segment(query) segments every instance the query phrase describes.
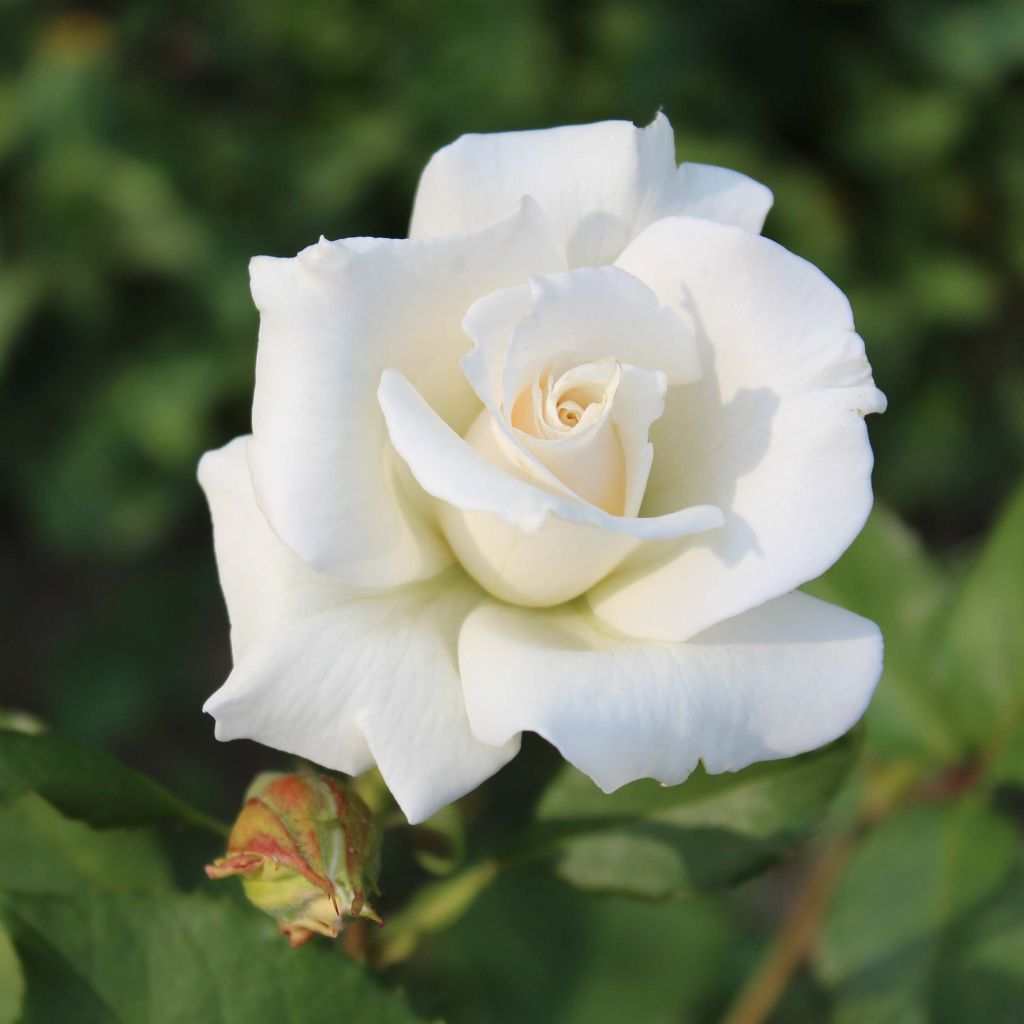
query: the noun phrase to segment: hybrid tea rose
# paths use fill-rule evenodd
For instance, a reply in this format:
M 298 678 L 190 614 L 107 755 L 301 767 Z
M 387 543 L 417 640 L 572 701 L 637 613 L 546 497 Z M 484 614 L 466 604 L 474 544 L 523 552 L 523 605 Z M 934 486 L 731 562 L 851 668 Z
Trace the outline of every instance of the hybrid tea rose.
M 249 737 L 352 775 L 376 764 L 410 821 L 420 821 L 480 783 L 515 755 L 523 730 L 537 731 L 607 792 L 643 776 L 680 784 L 701 760 L 711 773 L 805 752 L 838 737 L 862 715 L 881 671 L 882 642 L 874 624 L 795 590 L 830 567 L 858 533 L 870 511 L 872 457 L 863 417 L 884 408 L 844 295 L 813 266 L 758 234 L 773 198 L 767 188 L 732 170 L 676 161 L 672 127 L 662 115 L 644 130 L 622 122 L 462 138 L 433 156 L 418 185 L 409 239 L 321 240 L 291 259 L 257 257 L 251 264 L 252 291 L 261 319 L 251 434 L 203 457 L 198 473 L 212 509 L 218 565 L 232 625 L 233 673 L 207 704 L 221 739 Z

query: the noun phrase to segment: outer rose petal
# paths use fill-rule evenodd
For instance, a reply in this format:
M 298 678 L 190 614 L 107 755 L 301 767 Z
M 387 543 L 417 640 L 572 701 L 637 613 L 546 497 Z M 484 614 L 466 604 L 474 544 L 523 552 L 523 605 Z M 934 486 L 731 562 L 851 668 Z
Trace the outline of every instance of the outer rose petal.
M 758 230 L 771 203 L 771 192 L 740 174 L 700 165 L 682 165 L 689 170 L 677 174 L 673 133 L 667 118 L 661 113 L 643 130 L 624 120 L 531 131 L 464 136 L 435 154 L 421 175 L 410 228 L 410 237 L 422 238 L 464 232 L 508 213 L 523 195 L 532 195 L 551 216 L 567 252 L 570 267 L 611 263 L 633 237 L 659 217 L 689 212 Z
M 596 507 L 538 487 L 509 466 L 496 466 L 450 429 L 403 376 L 389 369 L 382 376 L 379 395 L 393 447 L 405 461 L 422 489 L 444 503 L 441 513 L 446 535 L 467 571 L 496 595 L 522 604 L 549 605 L 572 599 L 603 576 L 643 540 L 671 538 L 716 527 L 722 522 L 720 511 L 710 506 L 690 507 L 653 519 L 614 516 Z
M 410 507 L 387 451 L 387 435 L 375 395 L 381 371 L 392 365 L 410 376 L 435 408 L 460 431 L 466 429 L 479 407 L 457 364 L 469 344 L 459 325 L 469 305 L 479 296 L 524 280 L 531 274 L 561 269 L 565 262 L 543 212 L 530 200 L 504 219 L 467 236 L 429 241 L 361 239 L 318 243 L 292 259 L 256 258 L 251 267 L 253 295 L 261 314 L 250 458 L 258 501 L 277 536 L 311 566 L 353 586 L 392 586 L 434 575 L 451 557 L 431 527 Z
M 239 438 L 202 459 L 199 474 L 213 513 L 218 566 L 232 624 L 235 667 L 227 682 L 209 700 L 204 708 L 217 719 L 217 737 L 223 740 L 246 737 L 354 775 L 375 762 L 410 822 L 420 821 L 479 784 L 514 756 L 518 740 L 489 747 L 469 732 L 456 660 L 457 635 L 467 612 L 482 600 L 481 592 L 459 572 L 377 597 L 355 597 L 336 582 L 309 569 L 273 535 L 254 500 L 246 458 L 247 438 Z
M 650 432 L 655 456 L 642 509 L 647 516 L 698 502 L 722 508 L 726 525 L 708 536 L 682 539 L 645 564 L 626 564 L 587 595 L 597 615 L 625 634 L 681 642 L 714 624 L 794 589 L 829 568 L 858 534 L 870 510 L 872 456 L 863 415 L 885 409 L 885 398 L 876 388 L 845 296 L 816 268 L 770 241 L 738 229 L 695 218 L 670 218 L 653 225 L 622 254 L 619 264 L 646 282 L 693 327 L 704 373 L 694 384 L 669 390 L 665 413 Z
M 329 577 L 313 572 L 273 535 L 253 498 L 247 455 L 252 439 L 240 436 L 222 447 L 205 453 L 198 466 L 198 478 L 210 507 L 214 528 L 214 544 L 219 578 L 230 618 L 232 659 L 236 665 L 267 636 L 275 635 L 346 598 L 348 591 Z
M 488 743 L 503 743 L 527 729 L 539 733 L 607 793 L 639 778 L 652 777 L 669 786 L 682 782 L 702 759 L 709 773 L 737 770 L 753 762 L 792 756 L 828 743 L 851 727 L 864 711 L 882 670 L 882 642 L 877 626 L 863 618 L 796 592 L 717 626 L 686 643 L 639 642 L 610 634 L 588 612 L 569 607 L 541 613 L 495 604 L 481 606 L 468 616 L 459 639 L 459 659 L 473 733 Z
M 754 233 L 760 233 L 773 201 L 773 194 L 766 186 L 736 171 L 698 163 L 684 163 L 678 168 L 677 183 L 677 207 L 671 213 L 706 219 L 737 226 Z

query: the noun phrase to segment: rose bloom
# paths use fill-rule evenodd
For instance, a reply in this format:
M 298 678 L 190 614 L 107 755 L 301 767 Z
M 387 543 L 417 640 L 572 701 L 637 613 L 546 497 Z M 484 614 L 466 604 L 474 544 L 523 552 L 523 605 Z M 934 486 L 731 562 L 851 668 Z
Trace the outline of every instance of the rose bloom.
M 409 820 L 417 823 L 479 784 L 515 755 L 524 729 L 539 733 L 606 792 L 645 776 L 677 785 L 701 762 L 714 773 L 807 751 L 837 738 L 862 715 L 881 672 L 882 642 L 875 624 L 795 590 L 831 566 L 861 529 L 870 509 L 872 456 L 863 416 L 884 409 L 844 294 L 813 266 L 758 234 L 773 198 L 767 188 L 732 170 L 676 161 L 672 128 L 660 114 L 645 130 L 622 121 L 517 133 L 465 136 L 432 157 L 420 180 L 408 239 L 321 240 L 290 259 L 258 257 L 251 262 L 251 289 L 261 316 L 251 434 L 203 456 L 198 473 L 212 511 L 218 567 L 231 621 L 234 671 L 207 703 L 220 739 L 247 737 L 353 775 L 376 764 Z

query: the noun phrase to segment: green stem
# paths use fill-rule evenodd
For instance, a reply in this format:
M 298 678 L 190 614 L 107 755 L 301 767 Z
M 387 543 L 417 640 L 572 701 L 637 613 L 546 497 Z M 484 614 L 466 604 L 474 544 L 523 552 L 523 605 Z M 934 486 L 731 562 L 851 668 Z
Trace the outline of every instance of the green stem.
M 396 917 L 389 921 L 382 932 L 375 959 L 378 966 L 383 967 L 402 961 L 413 953 L 423 935 L 446 928 L 457 921 L 497 876 L 500 866 L 498 860 L 481 861 L 451 877 L 434 882 L 422 888 Z
M 184 823 L 210 832 L 222 838 L 229 837 L 231 829 L 227 825 L 186 804 L 182 804 L 181 813 L 181 819 Z

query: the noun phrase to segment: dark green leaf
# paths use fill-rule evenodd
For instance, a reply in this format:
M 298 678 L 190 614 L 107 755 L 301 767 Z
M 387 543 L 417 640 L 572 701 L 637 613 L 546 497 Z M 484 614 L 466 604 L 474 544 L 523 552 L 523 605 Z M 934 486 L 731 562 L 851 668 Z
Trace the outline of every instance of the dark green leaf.
M 360 967 L 324 942 L 290 950 L 269 919 L 225 897 L 165 892 L 147 894 L 103 893 L 86 889 L 74 897 L 7 894 L 2 903 L 28 977 L 25 1024 L 49 1024 L 56 1020 L 158 1024 L 215 1021 L 225 1024 L 272 1024 L 344 1020 L 348 1024 L 405 1024 L 415 1019 L 397 998 L 379 989 Z
M 948 992 L 947 976 L 963 951 L 963 943 L 955 939 L 956 932 L 970 916 L 993 900 L 1011 877 L 1017 855 L 1017 839 L 1011 825 L 982 808 L 968 803 L 957 805 L 921 805 L 881 825 L 858 850 L 839 883 L 830 906 L 819 951 L 818 966 L 821 976 L 835 990 L 838 1024 L 874 1024 L 878 1022 L 951 1020 L 942 993 Z
M 419 1012 L 455 1024 L 648 1024 L 719 1019 L 722 1007 L 757 950 L 722 903 L 698 898 L 683 903 L 651 904 L 615 897 L 596 900 L 563 885 L 539 871 L 504 872 L 452 928 L 428 937 L 402 973 Z
M 33 736 L 0 730 L 0 806 L 6 805 L 27 792 L 36 792 L 66 815 L 100 827 L 133 826 L 172 821 L 223 832 L 221 826 L 150 780 L 140 775 L 101 751 L 50 735 Z
M 461 811 L 457 804 L 451 804 L 439 811 L 415 830 L 416 858 L 421 867 L 432 874 L 439 875 L 450 874 L 464 859 L 466 843 L 465 825 Z
M 1019 871 L 976 912 L 968 916 L 953 932 L 945 948 L 948 955 L 937 972 L 935 998 L 936 1020 L 943 1024 L 977 1021 L 986 1024 L 1019 1024 L 1024 1003 L 1024 871 Z
M 6 930 L 0 925 L 0 1024 L 13 1024 L 20 1018 L 25 986 L 20 962 L 12 942 Z
M 48 1024 L 52 1022 L 73 1021 L 77 1024 L 119 1024 L 118 1018 L 102 1002 L 68 962 L 64 960 L 40 937 L 32 934 L 23 933 L 17 938 L 28 992 L 27 1007 L 18 1024 Z
M 804 588 L 807 592 L 878 622 L 885 641 L 884 673 L 866 716 L 866 746 L 870 752 L 886 756 L 913 756 L 941 762 L 957 755 L 959 747 L 955 728 L 944 706 L 937 666 L 935 635 L 940 625 L 939 612 L 947 599 L 948 583 L 929 559 L 918 541 L 892 512 L 877 506 L 862 533 L 841 560 L 827 574 Z
M 967 742 L 992 759 L 995 778 L 1024 784 L 1024 649 L 1024 486 L 1020 487 L 988 539 L 955 604 L 948 633 L 949 693 L 956 709 L 959 727 Z
M 149 890 L 170 885 L 165 856 L 148 830 L 98 830 L 60 815 L 51 805 L 35 794 L 26 794 L 0 812 L 0 890 L 41 894 L 72 894 L 84 885 L 104 890 Z
M 540 801 L 537 842 L 556 848 L 556 870 L 563 879 L 583 889 L 629 894 L 652 899 L 724 886 L 744 879 L 778 859 L 822 819 L 853 761 L 857 739 L 847 737 L 827 747 L 798 757 L 754 765 L 739 772 L 709 775 L 699 768 L 682 786 L 663 787 L 651 780 L 638 781 L 607 796 L 584 775 L 566 766 Z

